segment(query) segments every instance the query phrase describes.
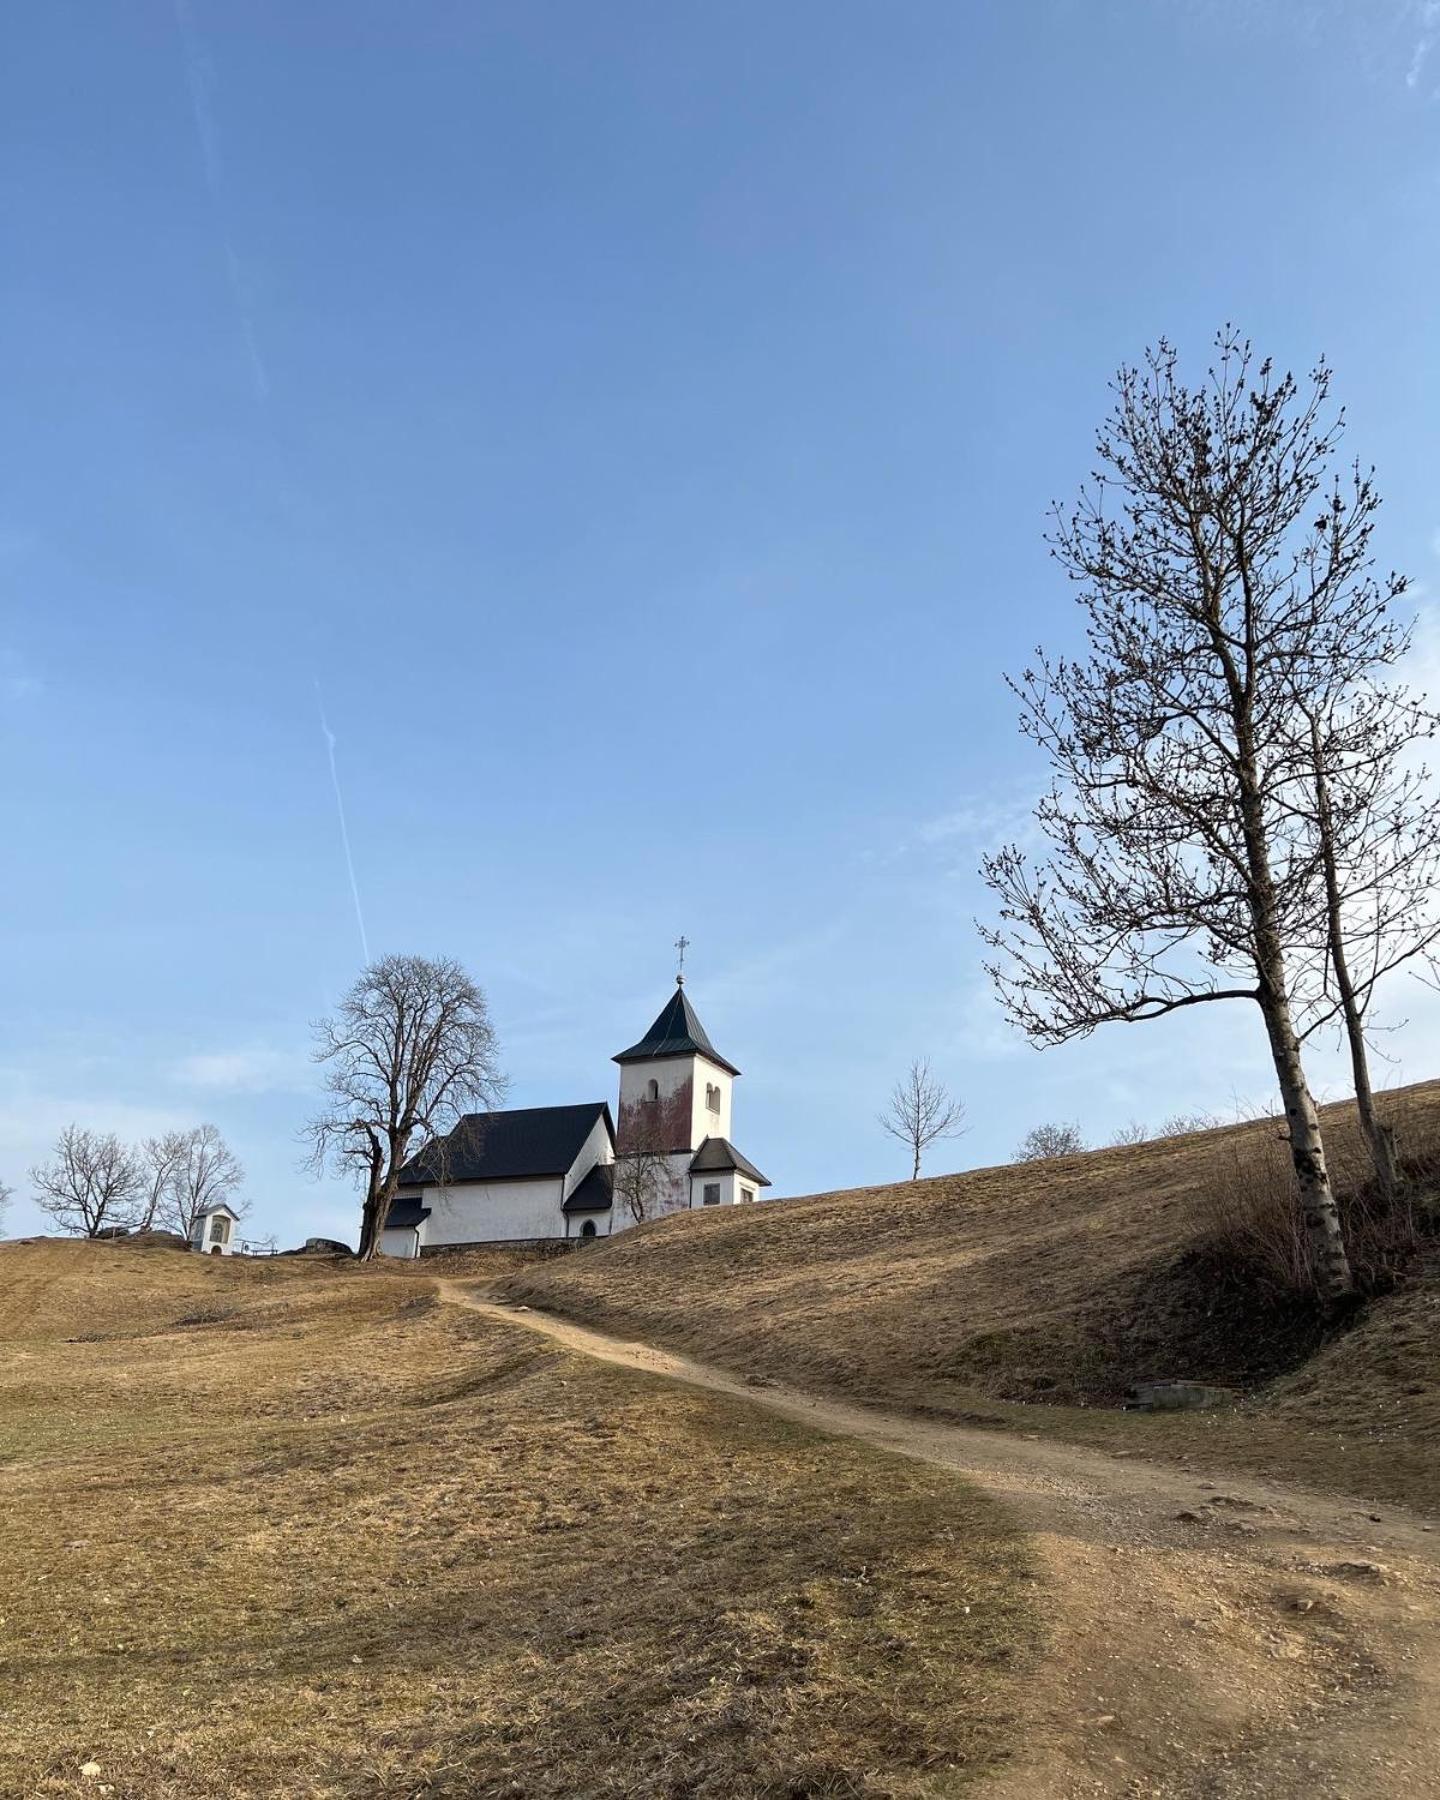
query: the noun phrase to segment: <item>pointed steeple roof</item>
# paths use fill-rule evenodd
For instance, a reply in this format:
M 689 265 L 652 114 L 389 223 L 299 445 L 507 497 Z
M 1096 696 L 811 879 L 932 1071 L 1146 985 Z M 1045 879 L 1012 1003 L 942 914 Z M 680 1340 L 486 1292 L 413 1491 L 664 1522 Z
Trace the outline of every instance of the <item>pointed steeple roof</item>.
M 676 990 L 644 1036 L 636 1044 L 614 1056 L 613 1060 L 620 1064 L 699 1054 L 736 1077 L 740 1072 L 714 1049 L 685 992 L 682 978 L 677 981 Z

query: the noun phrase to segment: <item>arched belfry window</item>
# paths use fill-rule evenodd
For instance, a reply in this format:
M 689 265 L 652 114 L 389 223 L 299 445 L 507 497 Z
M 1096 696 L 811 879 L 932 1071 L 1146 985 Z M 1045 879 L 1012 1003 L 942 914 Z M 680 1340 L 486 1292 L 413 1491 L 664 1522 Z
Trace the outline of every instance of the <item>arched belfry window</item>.
M 648 1101 L 655 1102 L 659 1101 L 659 1085 L 657 1080 L 652 1078 L 647 1085 L 646 1097 Z
M 717 1114 L 721 1111 L 721 1091 L 718 1085 L 707 1083 L 706 1094 L 706 1101 L 708 1110 Z

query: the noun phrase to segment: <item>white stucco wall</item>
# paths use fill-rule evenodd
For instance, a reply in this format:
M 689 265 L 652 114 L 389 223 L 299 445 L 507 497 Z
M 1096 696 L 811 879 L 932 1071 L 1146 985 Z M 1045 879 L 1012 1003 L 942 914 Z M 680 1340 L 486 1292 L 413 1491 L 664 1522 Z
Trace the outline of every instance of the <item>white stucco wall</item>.
M 688 1172 L 692 1152 L 684 1151 L 665 1158 L 666 1170 L 663 1194 L 646 1217 L 655 1218 L 688 1208 Z M 612 1213 L 611 1232 L 617 1232 L 639 1223 L 632 1215 L 621 1194 L 617 1191 Z M 617 1168 L 624 1160 L 617 1157 Z
M 603 1114 L 598 1116 L 571 1169 L 563 1180 L 562 1200 L 569 1197 L 595 1166 L 612 1163 L 614 1154 L 613 1147 Z
M 731 1137 L 733 1077 L 705 1058 L 697 1058 L 695 1064 L 695 1123 L 692 1144 L 697 1149 L 707 1136 Z M 719 1088 L 719 1112 L 709 1110 L 707 1102 L 707 1087 Z
M 707 1136 L 731 1136 L 733 1076 L 699 1054 L 679 1057 L 621 1065 L 618 1119 L 623 1120 L 629 1107 L 649 1102 L 650 1082 L 655 1082 L 661 1107 L 672 1104 L 676 1095 L 689 1086 L 689 1145 L 677 1142 L 666 1148 L 696 1150 Z M 718 1089 L 719 1111 L 710 1110 L 706 1094 L 709 1088 Z M 620 1129 L 621 1148 L 626 1147 L 623 1124 Z
M 694 1147 L 694 1139 L 687 1145 L 683 1141 L 688 1130 L 693 1131 L 693 1101 L 692 1082 L 694 1057 L 684 1056 L 621 1066 L 617 1128 L 618 1148 L 622 1153 L 628 1146 L 631 1120 L 636 1113 L 657 1103 L 650 1095 L 651 1083 L 658 1091 L 658 1104 L 669 1128 L 665 1134 L 675 1140 L 662 1146 L 669 1151 Z
M 704 1190 L 707 1185 L 718 1185 L 720 1189 L 719 1205 L 758 1203 L 763 1193 L 759 1183 L 738 1171 L 697 1172 L 690 1177 L 691 1207 L 700 1210 L 704 1205 Z M 747 1194 L 751 1196 L 749 1203 L 744 1198 Z
M 224 1255 L 235 1254 L 238 1246 L 238 1220 L 227 1211 L 202 1215 L 195 1223 L 190 1241 L 193 1247 L 205 1254 L 213 1254 L 217 1246 L 211 1236 L 213 1220 L 219 1216 L 225 1223 L 225 1236 L 218 1246 L 220 1253 Z
M 563 1197 L 567 1200 L 595 1167 L 608 1165 L 614 1162 L 614 1149 L 603 1115 L 596 1121 L 563 1184 Z M 584 1223 L 587 1218 L 594 1222 L 596 1237 L 609 1236 L 612 1222 L 612 1212 L 616 1209 L 579 1214 L 562 1214 L 562 1231 L 568 1239 L 582 1236 Z
M 719 1205 L 735 1204 L 737 1196 L 736 1176 L 734 1171 L 711 1171 L 692 1174 L 690 1178 L 690 1204 L 696 1211 L 704 1208 L 704 1190 L 707 1185 L 719 1186 Z
M 523 1181 L 467 1183 L 424 1188 L 422 1203 L 432 1210 L 420 1227 L 422 1247 L 459 1243 L 520 1241 L 563 1236 L 565 1227 L 562 1206 L 564 1178 L 557 1176 Z
M 418 1240 L 416 1228 L 406 1227 L 382 1230 L 378 1252 L 382 1255 L 406 1259 L 414 1259 L 418 1254 Z
M 599 1114 L 570 1169 L 563 1176 L 426 1186 L 419 1201 L 431 1211 L 418 1225 L 418 1239 L 409 1226 L 382 1232 L 381 1253 L 410 1258 L 424 1249 L 453 1244 L 528 1241 L 577 1235 L 580 1220 L 567 1218 L 562 1205 L 597 1164 L 613 1162 L 613 1147 L 604 1116 Z M 595 1214 L 599 1231 L 606 1231 L 608 1214 Z

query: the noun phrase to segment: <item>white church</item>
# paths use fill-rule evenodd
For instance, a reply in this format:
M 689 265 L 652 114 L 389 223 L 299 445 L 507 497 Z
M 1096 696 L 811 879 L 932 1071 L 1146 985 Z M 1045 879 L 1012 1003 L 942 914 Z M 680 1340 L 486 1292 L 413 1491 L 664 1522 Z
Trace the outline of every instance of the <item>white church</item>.
M 381 1240 L 381 1253 L 404 1258 L 461 1246 L 518 1244 L 609 1236 L 640 1220 L 691 1208 L 754 1203 L 770 1182 L 730 1142 L 733 1084 L 740 1071 L 714 1049 L 686 994 L 682 972 L 671 997 L 642 1039 L 612 1059 L 621 1066 L 617 1126 L 606 1101 L 471 1114 L 402 1167 Z

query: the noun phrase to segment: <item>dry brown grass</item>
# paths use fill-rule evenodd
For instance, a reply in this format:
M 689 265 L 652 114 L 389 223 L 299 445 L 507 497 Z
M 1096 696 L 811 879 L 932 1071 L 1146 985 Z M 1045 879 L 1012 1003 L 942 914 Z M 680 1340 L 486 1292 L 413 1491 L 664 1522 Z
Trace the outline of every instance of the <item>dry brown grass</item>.
M 1433 1247 L 1412 1259 L 1397 1293 L 1372 1300 L 1338 1337 L 1303 1299 L 1278 1294 L 1263 1270 L 1228 1257 L 1215 1241 L 1215 1187 L 1229 1171 L 1268 1170 L 1277 1143 L 1273 1120 L 1072 1157 L 659 1221 L 561 1263 L 516 1273 L 506 1291 L 574 1317 L 792 1383 L 967 1420 L 1024 1426 L 1108 1445 L 1207 1458 L 1430 1508 L 1440 1505 L 1440 1276 Z M 1237 1413 L 1146 1419 L 1115 1410 L 1132 1380 L 1182 1376 L 1236 1386 L 1252 1396 Z M 1425 1084 L 1387 1099 L 1414 1174 L 1437 1166 L 1440 1084 Z M 1362 1158 L 1349 1107 L 1327 1108 L 1327 1142 L 1351 1185 Z
M 203 1797 L 940 1795 L 1004 1753 L 1013 1683 L 1035 1646 L 1025 1557 L 998 1512 L 940 1472 L 805 1432 L 723 1400 L 594 1365 L 435 1301 L 421 1275 L 324 1264 L 227 1262 L 108 1246 L 38 1243 L 0 1251 L 0 1478 L 6 1527 L 0 1543 L 6 1730 L 0 1738 L 0 1793 L 22 1797 L 108 1792 L 120 1800 L 198 1800 Z
M 1338 1128 L 1328 1132 L 1329 1164 L 1344 1224 L 1348 1254 L 1357 1285 L 1366 1296 L 1390 1292 L 1426 1253 L 1433 1193 L 1440 1176 L 1440 1109 L 1427 1089 L 1401 1091 L 1383 1101 L 1387 1125 L 1395 1133 L 1402 1184 L 1400 1193 L 1386 1197 L 1377 1186 L 1368 1152 L 1347 1108 L 1338 1111 Z M 1217 1134 L 1209 1167 L 1196 1183 L 1201 1225 L 1213 1259 L 1246 1271 L 1284 1303 L 1298 1296 L 1314 1304 L 1317 1293 L 1288 1145 L 1283 1131 L 1272 1129 L 1258 1132 Z

